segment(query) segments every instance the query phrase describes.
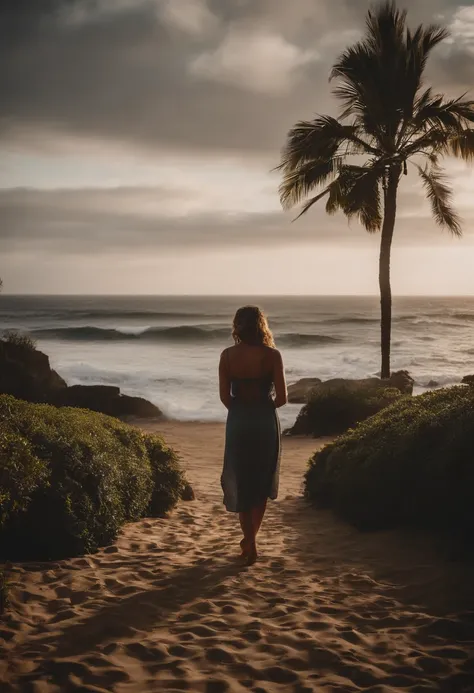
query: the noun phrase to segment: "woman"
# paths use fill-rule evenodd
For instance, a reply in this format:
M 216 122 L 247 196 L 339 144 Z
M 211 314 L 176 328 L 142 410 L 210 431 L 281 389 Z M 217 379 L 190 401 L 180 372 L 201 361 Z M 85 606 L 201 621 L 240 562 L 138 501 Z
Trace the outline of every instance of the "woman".
M 281 355 L 275 348 L 273 337 L 264 314 L 257 306 L 246 306 L 237 311 L 233 324 L 233 337 L 236 345 L 225 350 L 221 355 L 219 369 L 220 399 L 228 411 L 224 463 L 221 481 L 224 494 L 224 503 L 228 511 L 238 513 L 243 534 L 241 543 L 242 557 L 251 566 L 257 559 L 256 537 L 263 519 L 268 498 L 276 499 L 278 494 L 280 447 L 280 428 L 276 409 L 286 404 L 287 394 L 284 371 Z

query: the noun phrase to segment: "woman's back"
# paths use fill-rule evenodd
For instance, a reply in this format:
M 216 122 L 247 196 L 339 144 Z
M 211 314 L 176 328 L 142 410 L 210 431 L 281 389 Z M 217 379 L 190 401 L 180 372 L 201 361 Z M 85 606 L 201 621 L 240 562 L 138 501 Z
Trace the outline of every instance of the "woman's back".
M 226 349 L 226 355 L 231 395 L 233 400 L 241 402 L 253 402 L 270 400 L 273 390 L 274 368 L 273 349 L 262 345 L 254 346 L 240 344 Z
M 286 386 L 281 355 L 279 351 L 274 348 L 264 345 L 252 345 L 241 342 L 227 349 L 222 353 L 219 368 L 220 392 L 221 400 L 227 408 L 237 401 L 241 402 L 272 401 L 277 408 L 286 403 Z

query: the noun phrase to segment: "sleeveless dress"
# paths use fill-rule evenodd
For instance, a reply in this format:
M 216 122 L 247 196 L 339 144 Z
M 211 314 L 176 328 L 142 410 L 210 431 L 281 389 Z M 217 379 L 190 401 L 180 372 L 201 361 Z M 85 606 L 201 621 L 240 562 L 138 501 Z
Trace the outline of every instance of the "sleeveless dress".
M 273 388 L 273 377 L 267 374 L 257 378 L 231 378 L 231 403 L 227 415 L 224 461 L 221 483 L 224 494 L 224 505 L 229 512 L 246 512 L 259 505 L 268 498 L 275 500 L 278 494 L 281 440 L 279 418 L 272 398 Z

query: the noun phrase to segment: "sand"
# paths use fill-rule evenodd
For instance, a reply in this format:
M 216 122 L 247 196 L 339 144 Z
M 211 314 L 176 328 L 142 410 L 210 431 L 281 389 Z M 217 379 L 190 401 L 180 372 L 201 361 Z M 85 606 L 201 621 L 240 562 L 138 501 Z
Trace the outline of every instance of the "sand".
M 310 439 L 284 439 L 280 500 L 270 505 L 261 533 L 259 563 L 245 569 L 236 562 L 240 534 L 236 517 L 224 512 L 219 484 L 224 433 L 221 425 L 167 423 L 155 426 L 180 453 L 197 496 L 195 502 L 182 502 L 168 519 L 145 520 L 126 527 L 114 544 L 91 556 L 49 564 L 13 565 L 9 570 L 11 606 L 0 627 L 2 657 L 0 667 L 1 692 L 47 693 L 72 691 L 132 693 L 155 691 L 290 693 L 369 691 L 375 693 L 395 691 L 452 693 L 474 691 L 474 569 L 439 542 L 419 534 L 398 532 L 364 535 L 336 520 L 329 512 L 315 511 L 301 499 L 302 476 L 309 456 L 318 444 Z

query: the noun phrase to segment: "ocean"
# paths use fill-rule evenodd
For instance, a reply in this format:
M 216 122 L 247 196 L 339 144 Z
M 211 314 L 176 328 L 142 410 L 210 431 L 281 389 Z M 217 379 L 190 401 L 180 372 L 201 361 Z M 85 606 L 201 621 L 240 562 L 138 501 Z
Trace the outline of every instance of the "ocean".
M 379 305 L 377 297 L 180 297 L 146 296 L 121 297 L 17 296 L 0 295 L 0 333 L 13 329 L 29 333 L 37 342 L 38 348 L 48 354 L 52 365 L 69 384 L 107 384 L 120 386 L 124 393 L 144 397 L 152 401 L 170 418 L 186 421 L 224 421 L 226 413 L 218 398 L 217 369 L 220 351 L 231 343 L 231 319 L 237 308 L 248 303 L 256 303 L 264 309 L 284 360 L 288 383 L 310 376 L 326 379 L 334 377 L 357 378 L 377 375 L 379 368 Z M 392 343 L 392 370 L 407 369 L 415 379 L 417 393 L 432 388 L 432 380 L 442 386 L 458 383 L 465 374 L 474 373 L 474 298 L 395 298 Z M 289 405 L 280 411 L 283 426 L 291 425 L 301 407 Z

